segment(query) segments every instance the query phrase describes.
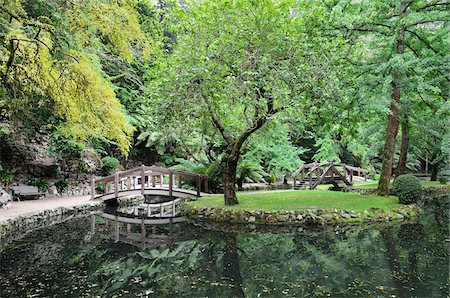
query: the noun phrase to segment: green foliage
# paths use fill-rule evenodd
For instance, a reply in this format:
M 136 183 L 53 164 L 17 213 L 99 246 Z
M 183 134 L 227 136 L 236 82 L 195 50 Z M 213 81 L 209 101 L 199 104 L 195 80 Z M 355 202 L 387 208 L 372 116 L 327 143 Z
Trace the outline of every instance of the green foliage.
M 423 188 L 421 184 L 419 179 L 413 175 L 409 174 L 404 175 L 400 175 L 394 180 L 393 185 L 392 192 L 396 194 L 399 198 L 400 204 L 409 204 L 416 203 L 422 198 L 423 192 Z
M 68 181 L 64 179 L 58 179 L 54 184 L 59 194 L 61 194 L 65 192 L 68 189 L 69 185 Z
M 111 173 L 113 171 L 117 169 L 118 169 L 120 163 L 118 159 L 114 157 L 108 156 L 101 158 L 102 164 L 102 170 L 105 175 L 107 175 Z
M 438 176 L 438 179 L 441 184 L 445 184 L 449 182 L 450 182 L 450 162 L 446 162 L 448 163 L 445 163 Z
M 0 181 L 2 184 L 7 186 L 8 185 L 12 182 L 13 178 L 11 171 L 4 169 L 0 169 Z
M 20 122 L 27 120 L 37 130 L 44 128 L 56 129 L 65 136 L 71 136 L 75 141 L 86 143 L 90 138 L 99 135 L 115 142 L 116 146 L 126 155 L 129 151 L 133 130 L 114 91 L 114 87 L 106 74 L 121 78 L 122 74 L 108 68 L 108 58 L 126 65 L 138 56 L 148 57 L 150 46 L 150 36 L 141 28 L 139 11 L 149 5 L 140 5 L 140 1 L 119 1 L 91 0 L 81 3 L 62 4 L 55 0 L 45 1 L 13 1 L 7 0 L 0 13 L 0 103 L 3 117 Z M 147 14 L 150 18 L 156 15 Z
M 199 174 L 204 174 L 208 175 L 209 183 L 209 187 L 212 192 L 218 192 L 220 187 L 222 175 L 221 169 L 217 161 L 211 163 L 205 160 L 201 161 L 192 161 L 178 158 L 174 160 L 177 164 L 169 168 L 176 171 L 192 173 Z M 189 184 L 194 187 L 196 181 L 186 181 L 185 183 Z
M 79 158 L 85 147 L 83 144 L 75 140 L 69 136 L 62 136 L 59 132 L 55 131 L 52 135 L 51 144 L 49 150 L 50 155 L 54 157 L 55 159 L 60 160 L 66 158 L 72 159 Z
M 264 177 L 268 175 L 263 169 L 259 161 L 259 160 L 249 157 L 244 156 L 238 164 L 236 176 L 238 181 L 238 185 L 244 182 L 263 182 L 265 181 Z
M 29 178 L 25 183 L 25 184 L 33 186 L 36 186 L 40 192 L 47 192 L 49 185 L 48 180 L 41 178 Z
M 339 153 L 339 145 L 334 141 L 330 135 L 327 135 L 322 137 L 317 140 L 315 145 L 319 148 L 317 152 L 313 157 L 314 159 L 319 161 L 320 162 L 340 162 Z

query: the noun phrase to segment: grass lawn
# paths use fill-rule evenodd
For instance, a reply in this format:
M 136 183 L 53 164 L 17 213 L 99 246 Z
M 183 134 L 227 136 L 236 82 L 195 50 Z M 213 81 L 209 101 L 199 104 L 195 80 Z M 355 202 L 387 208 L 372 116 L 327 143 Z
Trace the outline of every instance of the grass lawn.
M 377 188 L 378 186 L 378 182 L 376 181 L 369 181 L 365 182 L 358 182 L 354 183 L 354 187 L 357 188 L 365 188 L 363 189 L 372 188 Z M 445 185 L 437 181 L 422 181 L 422 180 L 420 181 L 423 187 L 439 186 L 443 186 Z
M 401 206 L 398 202 L 398 198 L 394 196 L 384 197 L 373 195 L 361 195 L 353 193 L 349 193 L 320 190 L 303 190 L 299 191 L 291 190 L 286 191 L 273 191 L 249 193 L 243 192 L 238 192 L 237 196 L 240 204 L 232 206 L 225 206 L 223 196 L 206 196 L 187 203 L 196 207 L 222 208 L 229 209 L 249 210 L 272 211 L 295 211 L 307 209 L 327 209 L 352 210 L 359 212 L 373 208 L 380 208 L 387 211 L 397 209 Z

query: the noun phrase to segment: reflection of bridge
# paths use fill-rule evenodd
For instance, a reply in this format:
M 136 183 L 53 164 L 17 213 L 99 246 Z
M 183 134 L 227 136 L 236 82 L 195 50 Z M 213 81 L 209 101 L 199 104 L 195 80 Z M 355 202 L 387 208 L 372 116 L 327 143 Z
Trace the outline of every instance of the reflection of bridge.
M 93 179 L 91 183 L 91 193 L 92 199 L 97 199 L 108 200 L 131 195 L 161 195 L 185 198 L 197 196 L 198 197 L 208 192 L 208 176 L 196 174 L 173 171 L 169 169 L 152 166 L 143 166 L 120 172 L 114 174 L 97 180 Z M 194 183 L 195 189 L 189 189 L 189 183 Z M 103 193 L 96 195 L 96 189 L 101 189 Z M 203 187 L 204 193 L 201 192 Z
M 172 244 L 193 239 L 191 235 L 184 234 L 173 230 L 173 227 L 169 224 L 183 222 L 186 220 L 182 217 L 152 218 L 147 218 L 143 215 L 142 218 L 134 218 L 105 213 L 93 214 L 91 220 L 91 233 L 94 234 L 96 229 L 96 225 L 95 218 L 98 217 L 106 219 L 106 225 L 108 226 L 112 223 L 114 230 L 114 234 L 115 242 L 121 242 L 133 245 L 143 249 L 150 247 L 155 247 L 166 244 Z M 158 231 L 157 225 L 168 225 L 165 232 Z
M 120 212 L 126 217 L 133 216 L 141 218 L 143 217 L 152 218 L 157 218 L 161 219 L 174 218 L 180 215 L 180 210 L 182 199 L 178 198 L 172 200 L 168 202 L 158 203 L 148 204 L 150 203 L 144 203 L 137 206 L 127 207 L 124 212 Z
M 356 167 L 345 165 L 347 164 L 328 162 L 330 163 L 314 163 L 306 164 L 293 173 L 294 184 L 294 189 L 303 189 L 308 187 L 311 189 L 315 189 L 319 184 L 326 183 L 331 183 L 337 186 L 341 181 L 347 185 L 352 185 L 354 181 L 360 181 L 367 180 L 367 176 L 368 170 Z M 297 178 L 300 174 L 300 179 Z

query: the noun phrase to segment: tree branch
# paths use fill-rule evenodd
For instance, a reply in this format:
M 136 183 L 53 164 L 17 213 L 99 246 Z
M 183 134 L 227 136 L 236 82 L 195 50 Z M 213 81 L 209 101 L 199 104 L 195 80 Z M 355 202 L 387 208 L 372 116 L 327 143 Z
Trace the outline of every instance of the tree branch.
M 404 30 L 414 35 L 415 36 L 430 49 L 436 54 L 440 54 L 439 52 L 432 47 L 430 43 L 415 32 L 408 29 L 406 29 Z

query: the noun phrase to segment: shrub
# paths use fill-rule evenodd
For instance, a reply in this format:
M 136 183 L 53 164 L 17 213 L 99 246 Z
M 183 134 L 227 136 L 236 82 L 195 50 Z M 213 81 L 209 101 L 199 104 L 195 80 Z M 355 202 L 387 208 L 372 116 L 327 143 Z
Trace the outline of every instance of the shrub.
M 423 190 L 420 180 L 416 177 L 410 174 L 401 175 L 395 179 L 392 190 L 399 198 L 400 204 L 409 204 L 416 203 L 422 198 Z
M 12 173 L 8 170 L 2 169 L 0 169 L 0 182 L 6 186 L 8 186 L 12 181 L 13 177 Z
M 445 184 L 449 182 L 450 180 L 450 163 L 446 163 L 445 165 L 440 172 L 438 176 L 438 179 L 441 184 Z
M 57 181 L 56 180 L 55 184 L 54 184 L 59 194 L 61 194 L 67 190 L 69 185 L 68 181 L 64 179 L 61 179 Z
M 105 175 L 106 175 L 110 174 L 113 170 L 117 169 L 120 163 L 119 164 L 119 160 L 114 157 L 107 156 L 102 158 L 102 170 Z
M 40 178 L 29 178 L 31 179 L 27 180 L 25 184 L 33 186 L 36 186 L 40 192 L 45 192 L 48 190 L 49 186 L 48 181 L 44 179 Z

